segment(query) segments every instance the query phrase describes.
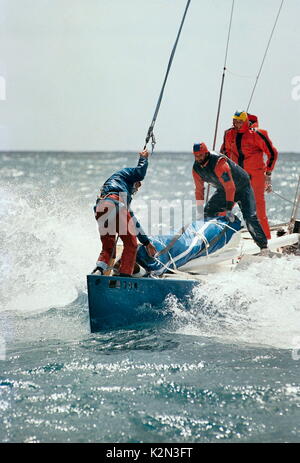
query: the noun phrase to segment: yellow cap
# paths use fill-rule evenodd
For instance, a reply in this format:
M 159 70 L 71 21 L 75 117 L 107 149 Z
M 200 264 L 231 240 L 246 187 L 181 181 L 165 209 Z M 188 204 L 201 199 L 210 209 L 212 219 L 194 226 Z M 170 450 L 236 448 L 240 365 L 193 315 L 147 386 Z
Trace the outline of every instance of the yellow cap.
M 244 122 L 248 119 L 248 117 L 247 112 L 243 111 L 236 111 L 233 117 L 233 119 L 240 120 Z

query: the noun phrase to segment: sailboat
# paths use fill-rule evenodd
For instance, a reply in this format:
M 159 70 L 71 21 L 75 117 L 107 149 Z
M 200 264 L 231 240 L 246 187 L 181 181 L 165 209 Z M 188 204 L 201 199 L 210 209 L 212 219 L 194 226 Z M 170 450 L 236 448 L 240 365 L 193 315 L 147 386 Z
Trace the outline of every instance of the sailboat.
M 266 259 L 257 255 L 260 250 L 242 224 L 237 216 L 232 223 L 223 217 L 216 217 L 207 221 L 199 220 L 185 226 L 173 235 L 150 237 L 158 252 L 155 258 L 150 258 L 141 246 L 138 251 L 136 268 L 132 278 L 118 277 L 117 265 L 107 275 L 88 274 L 87 280 L 90 326 L 92 332 L 127 326 L 139 322 L 144 322 L 155 317 L 160 318 L 165 316 L 164 303 L 168 296 L 176 297 L 179 302 L 185 304 L 195 286 L 204 286 L 212 274 L 222 271 L 233 271 L 256 260 Z M 300 176 L 289 222 L 272 226 L 272 237 L 267 243 L 274 259 L 288 253 L 300 254 L 300 220 L 297 219 L 300 208 Z M 144 149 L 151 139 L 153 153 L 155 142 L 153 130 L 178 41 L 190 2 L 188 0 L 172 52 L 153 118 L 147 133 Z M 223 72 L 214 141 L 215 145 L 226 66 L 226 58 Z M 122 248 L 119 244 L 117 254 L 121 254 Z M 228 48 L 228 39 L 226 50 L 226 57 Z M 232 19 L 232 8 L 230 24 Z
M 155 270 L 149 271 L 151 264 L 146 258 L 142 246 L 137 259 L 139 263 L 135 274 L 130 278 L 109 275 L 105 276 L 90 273 L 87 278 L 90 325 L 92 332 L 124 326 L 149 320 L 149 315 L 153 321 L 153 314 L 158 318 L 163 317 L 164 302 L 169 295 L 175 296 L 180 303 L 186 303 L 194 287 L 198 285 L 205 285 L 209 278 L 215 273 L 223 271 L 233 271 L 254 261 L 260 261 L 269 257 L 258 256 L 259 249 L 245 229 L 241 228 L 239 219 L 235 221 L 235 231 L 226 235 L 226 225 L 224 220 L 213 220 L 200 224 L 192 223 L 173 247 L 169 251 L 167 255 L 168 263 L 164 263 L 163 259 L 152 260 Z M 296 220 L 286 224 L 282 224 L 272 227 L 272 239 L 268 241 L 268 247 L 274 253 L 273 260 L 288 253 L 300 254 L 300 220 Z M 167 246 L 171 237 L 159 236 L 159 244 Z M 177 253 L 175 257 L 171 256 L 170 251 Z M 157 247 L 158 242 L 154 236 L 154 241 Z M 118 245 L 118 255 L 122 249 Z M 300 202 L 300 193 L 298 199 L 298 206 Z

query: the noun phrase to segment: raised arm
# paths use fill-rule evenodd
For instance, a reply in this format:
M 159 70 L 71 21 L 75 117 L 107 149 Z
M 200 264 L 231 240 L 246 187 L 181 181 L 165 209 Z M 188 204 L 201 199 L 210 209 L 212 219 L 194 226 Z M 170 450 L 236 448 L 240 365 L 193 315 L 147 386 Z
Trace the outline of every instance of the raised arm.
M 149 154 L 147 150 L 146 150 L 142 152 L 141 151 L 140 156 L 138 162 L 137 167 L 133 168 L 126 168 L 123 170 L 125 178 L 132 183 L 133 183 L 144 180 L 147 171 L 148 165 L 148 158 Z

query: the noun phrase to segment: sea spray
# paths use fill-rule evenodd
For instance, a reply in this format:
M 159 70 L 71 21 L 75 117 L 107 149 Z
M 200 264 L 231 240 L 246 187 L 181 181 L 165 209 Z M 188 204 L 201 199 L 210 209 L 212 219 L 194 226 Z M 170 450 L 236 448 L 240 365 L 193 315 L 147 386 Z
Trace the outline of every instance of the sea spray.
M 0 213 L 1 253 L 1 299 L 0 324 L 5 341 L 4 358 L 0 363 L 1 377 L 0 442 L 232 442 L 299 442 L 299 368 L 299 341 L 291 342 L 293 349 L 271 348 L 268 343 L 287 345 L 297 326 L 299 266 L 292 261 L 278 262 L 280 271 L 274 270 L 277 261 L 266 262 L 266 267 L 251 266 L 247 271 L 213 276 L 204 288 L 197 288 L 188 306 L 180 305 L 171 297 L 168 302 L 174 322 L 144 324 L 135 329 L 126 327 L 112 332 L 91 334 L 88 325 L 88 307 L 85 283 L 87 273 L 94 264 L 100 245 L 92 209 L 98 188 L 107 177 L 120 168 L 136 164 L 136 153 L 0 153 L 1 180 Z M 194 198 L 190 156 L 183 153 L 162 153 L 152 159 L 141 193 L 142 198 L 174 200 L 174 194 L 187 198 Z M 275 190 L 287 198 L 293 198 L 299 170 L 299 154 L 279 155 L 273 181 Z M 14 237 L 21 229 L 16 216 L 22 213 L 23 231 L 32 250 L 27 265 L 34 273 L 39 256 L 52 253 L 52 263 L 34 274 L 36 283 L 30 272 L 18 280 L 18 273 L 22 268 L 15 265 L 22 257 L 22 246 L 17 247 Z M 28 307 L 13 308 L 14 290 L 21 285 L 19 305 L 26 290 L 26 277 L 32 286 L 32 294 L 40 290 L 41 276 L 45 277 L 45 292 L 57 300 L 57 306 L 50 307 L 47 297 L 40 292 L 42 303 L 35 306 L 35 313 L 27 312 L 33 305 L 28 294 Z M 273 195 L 268 195 L 268 212 L 270 220 L 276 223 L 288 220 L 291 207 Z M 56 269 L 68 274 L 57 291 L 58 278 Z M 7 297 L 10 309 L 2 305 L 3 297 Z M 78 290 L 78 297 L 63 306 L 63 301 L 72 299 Z M 138 210 L 138 217 L 144 225 L 144 217 Z M 17 208 L 19 204 L 24 206 L 24 213 Z M 177 185 L 170 183 L 175 177 Z
M 294 339 L 300 336 L 300 257 L 291 256 L 271 259 L 265 258 L 259 263 L 253 263 L 246 268 L 230 272 L 214 274 L 209 277 L 206 284 L 197 286 L 194 290 L 189 302 L 189 306 L 184 308 L 172 299 L 169 303 L 169 308 L 174 312 L 176 331 L 180 333 L 213 337 L 228 342 L 244 343 L 281 348 L 292 348 Z
M 1 221 L 0 244 L 1 249 L 0 258 L 1 285 L 0 294 L 1 310 L 10 310 L 26 312 L 43 311 L 55 306 L 64 306 L 77 298 L 78 292 L 85 288 L 85 280 L 83 276 L 91 270 L 97 257 L 100 246 L 96 228 L 91 211 L 78 211 L 77 204 L 73 202 L 71 197 L 66 199 L 61 191 L 53 190 L 44 198 L 40 195 L 29 196 L 24 194 L 21 188 L 15 191 L 8 187 L 0 189 L 1 200 L 0 209 Z

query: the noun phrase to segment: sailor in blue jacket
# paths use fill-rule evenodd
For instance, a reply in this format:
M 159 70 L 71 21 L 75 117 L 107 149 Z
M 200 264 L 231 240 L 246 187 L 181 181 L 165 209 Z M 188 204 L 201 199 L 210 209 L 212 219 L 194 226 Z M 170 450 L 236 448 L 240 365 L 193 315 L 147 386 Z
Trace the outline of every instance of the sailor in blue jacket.
M 104 273 L 110 265 L 111 261 L 115 258 L 117 235 L 118 234 L 122 241 L 124 246 L 119 271 L 121 276 L 131 276 L 133 272 L 136 260 L 136 256 L 138 245 L 137 238 L 143 246 L 144 245 L 151 256 L 155 256 L 156 250 L 143 231 L 130 208 L 132 197 L 139 189 L 147 171 L 149 153 L 145 149 L 140 155 L 138 163 L 135 168 L 125 168 L 116 172 L 106 180 L 102 187 L 94 209 L 95 215 L 98 225 L 102 246 L 102 250 L 97 260 L 96 267 L 93 272 Z

